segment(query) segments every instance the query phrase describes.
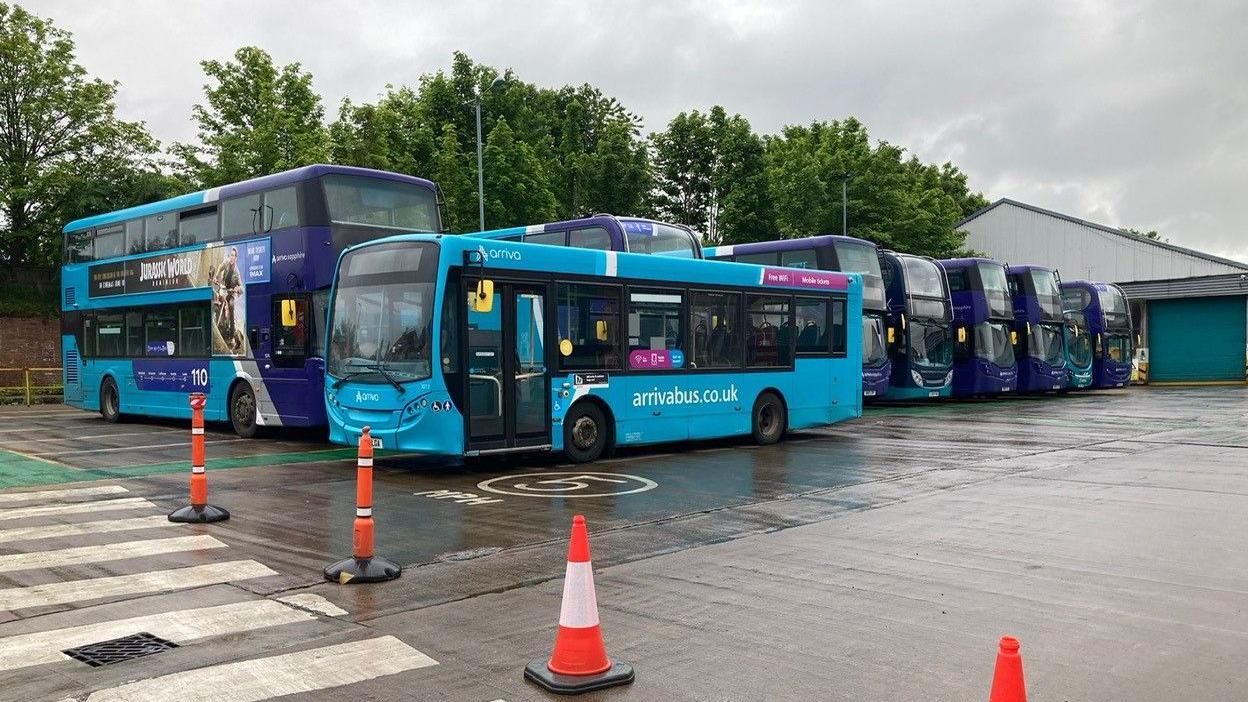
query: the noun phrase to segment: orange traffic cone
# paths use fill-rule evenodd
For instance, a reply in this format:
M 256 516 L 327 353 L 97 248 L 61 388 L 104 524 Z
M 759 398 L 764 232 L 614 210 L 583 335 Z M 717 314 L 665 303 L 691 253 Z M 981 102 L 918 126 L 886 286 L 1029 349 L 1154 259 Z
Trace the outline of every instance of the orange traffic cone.
M 1001 638 L 999 648 L 989 702 L 1026 702 L 1026 694 L 1021 657 L 1019 653 L 1020 643 L 1016 638 L 1006 636 Z
M 576 694 L 631 683 L 634 679 L 634 670 L 627 664 L 611 661 L 607 656 L 600 628 L 586 525 L 583 515 L 575 515 L 573 521 L 558 630 L 553 653 L 549 659 L 535 659 L 525 667 L 525 678 L 552 692 L 564 694 Z
M 181 523 L 207 523 L 228 520 L 230 516 L 228 510 L 207 503 L 207 484 L 205 462 L 204 410 L 206 403 L 206 394 L 197 392 L 190 394 L 188 399 L 192 412 L 192 451 L 190 489 L 190 504 L 172 512 L 168 516 L 169 521 Z
M 401 566 L 375 554 L 374 541 L 375 527 L 373 517 L 373 467 L 374 455 L 369 426 L 364 426 L 358 443 L 357 458 L 357 499 L 356 518 L 353 525 L 353 556 L 323 567 L 325 579 L 343 584 L 379 582 L 393 580 L 401 575 Z

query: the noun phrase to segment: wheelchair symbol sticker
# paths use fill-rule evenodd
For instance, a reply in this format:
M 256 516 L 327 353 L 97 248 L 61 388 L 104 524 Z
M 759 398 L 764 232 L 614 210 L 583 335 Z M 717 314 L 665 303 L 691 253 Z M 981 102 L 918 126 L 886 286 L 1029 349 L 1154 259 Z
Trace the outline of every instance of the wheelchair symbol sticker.
M 546 472 L 504 476 L 483 481 L 477 484 L 477 489 L 497 494 L 537 497 L 600 497 L 632 494 L 651 490 L 657 487 L 657 483 L 646 478 L 627 474 L 607 473 Z

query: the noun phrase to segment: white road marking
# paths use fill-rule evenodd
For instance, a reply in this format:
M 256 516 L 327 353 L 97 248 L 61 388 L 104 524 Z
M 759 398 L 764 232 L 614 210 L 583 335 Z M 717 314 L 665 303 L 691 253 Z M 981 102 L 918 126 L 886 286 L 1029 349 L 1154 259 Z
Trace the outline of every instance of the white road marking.
M 275 656 L 212 666 L 141 680 L 94 692 L 86 698 L 86 702 L 183 702 L 191 695 L 210 691 L 213 697 L 239 702 L 257 702 L 283 696 L 344 686 L 387 675 L 437 665 L 436 661 L 392 636 L 383 637 L 329 646 Z
M 133 518 L 86 522 L 80 523 L 25 527 L 0 530 L 0 543 L 28 540 L 33 540 L 106 533 L 173 526 L 163 514 Z
M 186 428 L 162 427 L 150 427 L 140 432 L 116 432 L 103 434 L 62 436 L 53 438 L 23 439 L 23 443 L 48 443 L 66 441 L 78 441 L 92 439 L 103 439 L 115 437 L 140 436 L 151 436 L 156 433 L 175 433 L 182 434 L 186 433 Z
M 173 591 L 269 576 L 278 575 L 271 569 L 253 560 L 243 560 L 144 573 L 80 580 L 6 589 L 0 589 L 0 611 L 10 611 L 19 609 L 77 602 L 117 596 Z
M 30 501 L 46 501 L 63 502 L 67 498 L 84 497 L 124 493 L 128 493 L 127 489 L 119 485 L 96 486 L 55 490 L 49 490 L 29 492 L 17 492 L 0 494 L 0 504 L 7 504 Z
M 116 499 L 58 505 L 46 505 L 14 508 L 0 509 L 0 521 L 42 516 L 126 509 L 150 508 L 155 509 L 156 505 L 143 498 L 122 498 Z
M 100 546 L 95 545 L 29 553 L 12 554 L 0 556 L 0 574 L 25 570 L 105 562 L 165 554 L 228 547 L 225 543 L 207 535 L 187 536 L 116 543 Z
M 158 449 L 182 447 L 190 447 L 190 442 L 189 441 L 149 445 L 112 447 L 93 449 L 86 449 L 67 451 L 33 452 L 28 455 L 35 457 L 56 457 L 60 456 L 118 451 L 141 450 Z M 243 441 L 248 441 L 248 439 L 238 438 L 228 438 L 206 441 L 207 445 L 213 445 Z
M 200 639 L 254 630 L 315 619 L 315 615 L 269 600 L 254 600 L 203 608 L 168 612 L 12 636 L 0 640 L 0 671 L 71 660 L 62 650 L 144 632 L 181 644 Z
M 329 616 L 342 616 L 348 614 L 347 611 L 335 605 L 320 595 L 310 593 L 303 593 L 274 598 L 283 603 Z

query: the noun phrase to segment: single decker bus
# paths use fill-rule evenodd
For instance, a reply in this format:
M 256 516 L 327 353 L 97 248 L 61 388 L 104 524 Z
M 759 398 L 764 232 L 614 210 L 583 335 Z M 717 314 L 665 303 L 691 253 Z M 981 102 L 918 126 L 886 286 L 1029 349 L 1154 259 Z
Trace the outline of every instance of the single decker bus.
M 881 255 L 881 266 L 889 309 L 890 344 L 891 376 L 885 399 L 894 400 L 946 397 L 950 394 L 953 376 L 954 340 L 952 311 L 948 286 L 943 270 L 933 258 L 885 251 Z
M 1131 380 L 1134 332 L 1127 297 L 1121 288 L 1112 284 L 1079 280 L 1062 283 L 1062 294 L 1066 308 L 1083 312 L 1093 347 L 1092 379 L 1091 388 L 1115 388 L 1127 386 Z
M 611 251 L 651 254 L 689 258 L 704 258 L 699 238 L 687 227 L 635 217 L 621 217 L 608 214 L 598 214 L 586 218 L 479 232 L 467 233 L 468 236 L 499 240 Z
M 889 312 L 882 278 L 878 247 L 870 241 L 832 234 L 804 238 L 711 247 L 704 249 L 705 257 L 709 259 L 773 266 L 781 266 L 859 274 L 863 281 L 863 312 L 861 321 L 863 396 L 869 398 L 881 396 L 888 389 L 891 370 L 888 348 L 889 341 L 886 318 Z
M 957 396 L 993 395 L 1016 390 L 1017 366 L 1014 350 L 1018 338 L 1013 329 L 1014 313 L 1004 265 L 994 260 L 983 258 L 961 258 L 937 261 L 945 273 L 950 292 L 955 336 L 954 376 L 951 395 Z
M 376 447 L 443 456 L 473 456 L 516 451 L 561 451 L 574 462 L 594 460 L 613 447 L 750 434 L 762 445 L 778 441 L 786 430 L 825 425 L 861 415 L 858 325 L 845 323 L 862 313 L 860 276 L 512 242 L 464 236 L 401 235 L 352 247 L 342 255 L 331 294 L 325 400 L 333 443 L 354 444 L 367 424 Z
M 1066 322 L 1063 312 L 1059 277 L 1054 270 L 1034 265 L 1012 265 L 1007 267 L 1007 279 L 1012 298 L 1017 336 L 1016 354 L 1018 363 L 1017 390 L 1022 393 L 1059 391 L 1065 388 L 1067 379 L 1064 328 Z
M 64 227 L 64 263 L 61 274 L 63 373 L 66 403 L 99 412 L 111 423 L 123 415 L 189 417 L 188 392 L 206 392 L 205 419 L 231 422 L 239 436 L 252 437 L 261 426 L 325 426 L 322 339 L 326 301 L 338 254 L 349 245 L 398 232 L 442 230 L 441 199 L 434 183 L 423 179 L 361 168 L 313 165 L 71 222 Z

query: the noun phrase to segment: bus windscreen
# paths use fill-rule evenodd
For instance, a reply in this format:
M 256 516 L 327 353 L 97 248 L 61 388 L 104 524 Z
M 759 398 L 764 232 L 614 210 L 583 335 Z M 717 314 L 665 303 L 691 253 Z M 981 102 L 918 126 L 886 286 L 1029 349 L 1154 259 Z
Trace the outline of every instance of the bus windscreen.
M 329 219 L 333 224 L 340 225 L 389 229 L 405 232 L 436 232 L 438 228 L 438 213 L 435 194 L 432 190 L 410 183 L 348 175 L 335 174 L 325 176 L 323 184 Z
M 886 308 L 886 298 L 879 259 L 875 246 L 846 241 L 838 241 L 834 247 L 841 272 L 862 274 L 863 280 L 864 309 L 881 310 Z
M 987 302 L 990 316 L 998 318 L 1010 318 L 1013 314 L 1009 293 L 1008 285 L 1004 267 L 999 264 L 979 263 L 978 268 L 982 286 Z

